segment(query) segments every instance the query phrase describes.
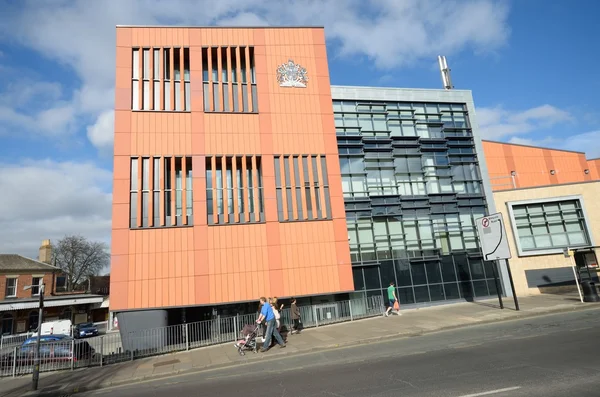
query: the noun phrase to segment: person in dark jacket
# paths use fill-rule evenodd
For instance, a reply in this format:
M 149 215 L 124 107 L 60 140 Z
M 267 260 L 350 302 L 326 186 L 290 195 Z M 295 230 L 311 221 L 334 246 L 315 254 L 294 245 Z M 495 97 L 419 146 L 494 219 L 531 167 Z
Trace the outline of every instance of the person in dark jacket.
M 291 333 L 292 334 L 296 333 L 297 335 L 301 330 L 301 321 L 300 310 L 298 306 L 295 298 L 291 298 L 291 318 L 293 321 L 293 327 Z

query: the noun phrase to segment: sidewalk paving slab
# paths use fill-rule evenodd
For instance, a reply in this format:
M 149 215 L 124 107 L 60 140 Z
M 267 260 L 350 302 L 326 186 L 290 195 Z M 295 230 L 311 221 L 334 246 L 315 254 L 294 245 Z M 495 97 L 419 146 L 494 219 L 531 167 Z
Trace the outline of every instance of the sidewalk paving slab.
M 284 349 L 275 348 L 266 353 L 248 353 L 244 356 L 239 356 L 232 342 L 224 344 L 136 360 L 102 367 L 86 368 L 69 371 L 43 373 L 40 378 L 40 390 L 31 392 L 31 375 L 22 377 L 0 379 L 0 397 L 25 396 L 58 396 L 180 374 L 252 363 L 333 348 L 369 343 L 392 338 L 418 336 L 423 334 L 473 325 L 504 321 L 560 312 L 598 308 L 596 304 L 581 304 L 576 293 L 563 295 L 543 295 L 520 298 L 521 311 L 515 311 L 512 300 L 505 299 L 505 309 L 500 311 L 497 300 L 490 300 L 412 308 L 400 311 L 403 316 L 377 317 L 307 329 L 299 335 L 288 336 L 288 347 Z

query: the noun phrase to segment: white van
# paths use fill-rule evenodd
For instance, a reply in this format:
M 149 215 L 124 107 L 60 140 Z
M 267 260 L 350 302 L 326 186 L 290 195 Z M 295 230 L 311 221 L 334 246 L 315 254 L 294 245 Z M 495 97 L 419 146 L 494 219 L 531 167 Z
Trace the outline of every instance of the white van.
M 66 335 L 71 336 L 72 332 L 72 322 L 69 320 L 59 320 L 55 321 L 42 323 L 41 328 L 41 335 Z M 37 336 L 37 332 L 36 332 L 31 336 Z

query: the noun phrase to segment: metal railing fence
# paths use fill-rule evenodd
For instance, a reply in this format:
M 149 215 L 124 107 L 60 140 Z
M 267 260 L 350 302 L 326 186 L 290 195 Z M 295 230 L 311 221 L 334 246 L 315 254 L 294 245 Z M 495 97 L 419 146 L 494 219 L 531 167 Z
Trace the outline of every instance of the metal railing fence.
M 118 333 L 111 333 L 95 337 L 80 339 L 67 338 L 58 342 L 42 343 L 40 347 L 41 357 L 40 372 L 106 365 L 146 357 L 236 341 L 240 336 L 241 329 L 247 324 L 254 324 L 258 314 L 250 314 L 222 317 L 211 320 L 142 330 L 122 335 Z M 301 319 L 303 328 L 308 328 L 349 321 L 381 315 L 385 309 L 381 295 L 350 300 L 318 304 L 300 307 Z M 24 345 L 13 342 L 13 346 L 6 347 L 0 356 L 0 377 L 23 375 L 32 372 L 35 349 L 35 342 Z M 289 307 L 280 312 L 280 323 L 283 330 L 291 330 L 293 321 Z M 262 326 L 259 330 L 259 336 L 262 336 Z

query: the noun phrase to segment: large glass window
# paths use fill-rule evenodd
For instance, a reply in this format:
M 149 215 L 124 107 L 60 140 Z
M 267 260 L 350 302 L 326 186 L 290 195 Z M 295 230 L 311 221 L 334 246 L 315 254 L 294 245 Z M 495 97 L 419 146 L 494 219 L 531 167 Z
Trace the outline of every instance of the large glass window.
M 340 167 L 354 279 L 357 290 L 366 290 L 365 295 L 381 293 L 384 297 L 390 280 L 396 279 L 400 301 L 405 304 L 487 296 L 495 292 L 492 272 L 485 271 L 486 263 L 482 262 L 475 229 L 474 220 L 486 213 L 485 202 L 482 198 L 465 196 L 482 194 L 481 177 L 473 140 L 467 138 L 471 133 L 465 104 L 358 101 L 334 100 L 333 107 L 340 158 Z M 293 181 L 293 166 L 289 167 Z
M 515 230 L 520 248 L 522 252 L 558 249 L 590 245 L 590 239 L 587 231 L 586 222 L 579 198 L 572 200 L 558 201 L 517 205 L 512 205 L 512 213 L 515 221 L 513 226 Z

